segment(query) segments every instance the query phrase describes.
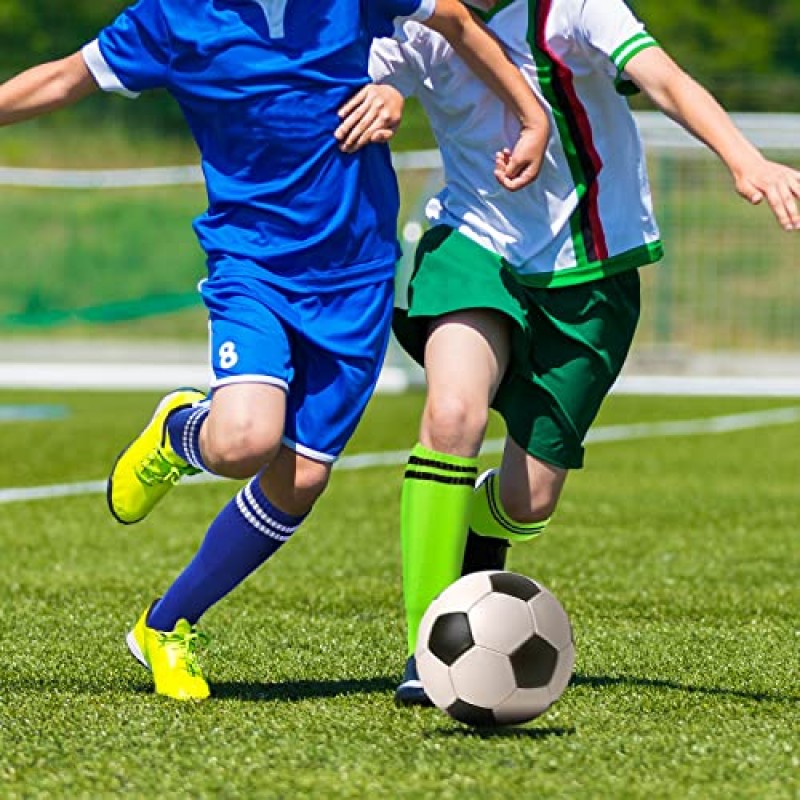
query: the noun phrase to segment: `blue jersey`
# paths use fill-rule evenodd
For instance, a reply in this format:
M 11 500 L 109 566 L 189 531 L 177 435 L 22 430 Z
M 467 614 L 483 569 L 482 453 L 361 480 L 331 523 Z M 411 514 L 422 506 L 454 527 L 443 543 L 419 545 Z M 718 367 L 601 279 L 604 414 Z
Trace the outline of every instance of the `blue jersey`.
M 317 288 L 364 284 L 391 276 L 398 253 L 396 237 L 398 190 L 386 145 L 371 145 L 354 154 L 342 154 L 332 134 L 339 123 L 337 109 L 369 79 L 367 66 L 370 42 L 375 36 L 390 35 L 406 18 L 427 19 L 435 9 L 435 0 L 142 0 L 123 12 L 83 53 L 101 88 L 133 94 L 152 88 L 165 87 L 181 107 L 200 150 L 208 194 L 208 210 L 195 221 L 195 231 L 212 264 L 223 260 L 247 271 L 255 268 L 276 285 Z

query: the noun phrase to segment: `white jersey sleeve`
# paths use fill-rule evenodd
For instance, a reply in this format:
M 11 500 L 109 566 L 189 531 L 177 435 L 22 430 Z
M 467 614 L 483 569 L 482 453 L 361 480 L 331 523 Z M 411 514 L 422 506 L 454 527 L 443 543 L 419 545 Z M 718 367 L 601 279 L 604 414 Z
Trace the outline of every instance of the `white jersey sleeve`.
M 582 5 L 578 22 L 578 34 L 586 46 L 602 57 L 597 63 L 601 64 L 609 76 L 620 82 L 626 65 L 631 58 L 646 48 L 658 45 L 656 41 L 646 30 L 644 25 L 632 12 L 623 0 L 585 0 Z
M 374 40 L 371 46 L 369 62 L 370 76 L 374 82 L 387 84 L 394 87 L 405 97 L 417 94 L 420 81 L 424 80 L 425 74 L 424 37 L 418 35 L 426 30 L 414 22 L 406 22 L 402 29 L 401 36 L 402 43 L 396 39 L 384 38 Z

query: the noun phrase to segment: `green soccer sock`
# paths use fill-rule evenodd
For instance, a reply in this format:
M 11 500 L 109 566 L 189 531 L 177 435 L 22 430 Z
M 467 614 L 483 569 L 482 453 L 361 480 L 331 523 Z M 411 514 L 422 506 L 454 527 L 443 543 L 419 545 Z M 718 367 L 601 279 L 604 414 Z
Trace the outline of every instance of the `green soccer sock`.
M 411 452 L 406 469 L 401 498 L 401 531 L 404 597 L 406 613 L 409 655 L 415 652 L 420 621 L 430 602 L 443 590 L 460 576 L 470 507 L 477 470 L 477 458 L 465 458 L 429 450 L 417 443 Z
M 530 523 L 520 523 L 513 520 L 505 511 L 501 503 L 499 487 L 499 474 L 497 470 L 492 470 L 474 493 L 469 516 L 469 528 L 480 536 L 505 539 L 511 542 L 523 542 L 534 538 L 541 534 L 550 522 L 550 518 Z

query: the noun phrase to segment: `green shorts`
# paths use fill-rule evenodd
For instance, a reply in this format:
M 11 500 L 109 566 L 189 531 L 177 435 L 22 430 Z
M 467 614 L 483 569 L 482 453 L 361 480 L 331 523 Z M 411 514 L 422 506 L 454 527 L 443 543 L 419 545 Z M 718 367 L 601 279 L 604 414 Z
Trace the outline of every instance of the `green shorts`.
M 555 289 L 525 287 L 503 259 L 447 226 L 436 226 L 425 234 L 417 249 L 414 272 L 408 288 L 408 310 L 395 309 L 394 332 L 401 346 L 421 365 L 430 319 L 455 311 L 473 308 L 495 309 L 515 321 L 510 367 L 491 406 L 502 416 L 512 439 L 530 454 L 550 464 L 569 469 L 583 466 L 584 438 L 621 369 L 628 354 L 639 318 L 641 292 L 637 268 L 597 280 Z

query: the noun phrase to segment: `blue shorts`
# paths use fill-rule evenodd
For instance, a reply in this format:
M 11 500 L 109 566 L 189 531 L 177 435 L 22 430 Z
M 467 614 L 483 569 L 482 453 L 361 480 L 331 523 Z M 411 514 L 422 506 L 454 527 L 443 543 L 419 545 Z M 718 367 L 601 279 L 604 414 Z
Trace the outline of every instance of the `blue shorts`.
M 307 458 L 330 463 L 339 456 L 358 424 L 380 375 L 390 332 L 394 288 L 391 280 L 328 292 L 289 291 L 248 275 L 231 274 L 231 270 L 214 270 L 199 287 L 209 313 L 212 379 L 211 390 L 231 383 L 256 382 L 279 386 L 287 392 L 287 407 L 283 443 Z

